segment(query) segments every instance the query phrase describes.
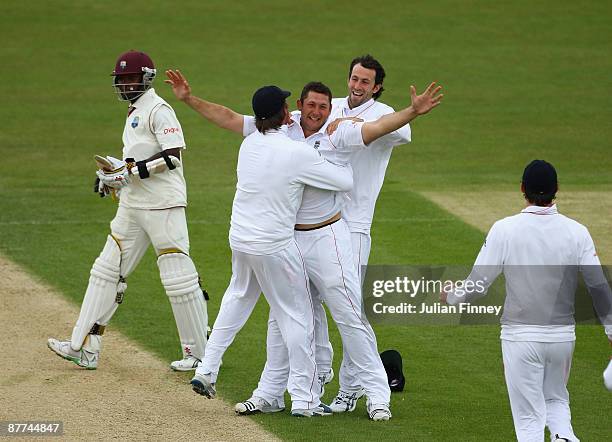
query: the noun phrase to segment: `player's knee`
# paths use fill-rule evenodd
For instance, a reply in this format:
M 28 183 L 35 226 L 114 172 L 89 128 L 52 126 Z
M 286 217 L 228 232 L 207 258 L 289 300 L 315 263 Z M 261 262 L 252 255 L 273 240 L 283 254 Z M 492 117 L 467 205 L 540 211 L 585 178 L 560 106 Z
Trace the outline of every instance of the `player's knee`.
M 170 297 L 186 295 L 196 292 L 199 287 L 199 276 L 191 258 L 177 250 L 177 251 L 168 252 L 160 255 L 157 261 L 163 286 Z

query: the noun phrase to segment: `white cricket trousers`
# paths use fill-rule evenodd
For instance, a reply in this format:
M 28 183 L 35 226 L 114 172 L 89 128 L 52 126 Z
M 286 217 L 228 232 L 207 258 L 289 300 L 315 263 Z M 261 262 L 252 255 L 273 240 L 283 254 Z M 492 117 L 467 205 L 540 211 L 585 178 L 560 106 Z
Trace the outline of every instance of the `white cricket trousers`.
M 197 374 L 211 374 L 212 382 L 216 382 L 222 357 L 225 352 L 249 317 L 262 291 L 270 307 L 270 311 L 278 323 L 279 332 L 283 341 L 288 345 L 289 379 L 286 385 L 292 399 L 292 409 L 307 409 L 316 407 L 320 404 L 316 374 L 313 307 L 303 260 L 294 240 L 288 248 L 270 255 L 255 255 L 232 250 L 232 275 L 230 283 L 223 297 L 220 309 L 207 344 L 203 361 L 196 370 Z
M 579 441 L 572 430 L 569 402 L 569 394 L 566 387 L 568 381 L 575 341 L 550 343 L 546 342 L 515 341 L 501 340 L 505 376 L 517 439 L 520 442 L 544 442 L 544 427 L 548 427 L 551 434 L 551 440 L 555 440 L 555 435 L 573 441 Z
M 365 277 L 365 271 L 368 264 L 371 247 L 371 237 L 369 233 L 357 232 L 350 232 L 354 263 L 362 285 Z
M 363 284 L 366 268 L 368 264 L 371 247 L 371 237 L 369 233 L 357 232 L 350 232 L 354 263 L 354 265 L 358 273 L 358 277 L 361 285 Z M 360 376 L 359 370 L 348 357 L 347 351 L 343 341 L 343 356 L 339 374 L 339 386 L 341 390 L 348 392 L 356 392 L 361 389 Z M 319 327 L 315 332 L 317 335 L 317 352 L 321 346 L 318 341 L 319 333 Z M 360 305 L 362 305 L 361 286 L 359 295 Z M 319 363 L 319 353 L 317 353 L 317 363 Z M 323 356 L 326 353 L 322 352 Z
M 373 403 L 389 404 L 390 394 L 386 373 L 378 352 L 375 335 L 361 308 L 361 287 L 352 254 L 351 236 L 345 221 L 341 220 L 326 227 L 308 231 L 295 231 L 295 237 L 306 264 L 306 270 L 312 284 L 317 290 L 317 295 L 313 296 L 315 311 L 319 324 L 325 322 L 324 339 L 317 335 L 317 342 L 328 343 L 327 326 L 321 300 L 325 302 L 340 332 L 346 357 L 351 361 L 359 374 L 359 382 L 365 389 L 368 396 Z M 254 396 L 262 397 L 270 402 L 274 399 L 281 400 L 287 384 L 288 365 L 286 348 L 283 344 L 276 319 L 272 313 L 268 325 L 267 352 L 268 358 L 257 389 L 253 392 Z M 331 368 L 331 359 L 323 370 L 318 367 L 319 374 L 323 374 Z M 319 351 L 321 346 L 317 345 L 317 367 L 320 359 Z
M 177 249 L 184 253 L 189 255 L 189 239 L 185 211 L 185 207 L 177 207 L 166 209 L 154 210 L 127 208 L 119 206 L 115 218 L 110 222 L 111 233 L 120 244 L 121 248 L 121 273 L 125 278 L 133 271 L 150 245 L 154 247 L 156 255 L 165 250 Z

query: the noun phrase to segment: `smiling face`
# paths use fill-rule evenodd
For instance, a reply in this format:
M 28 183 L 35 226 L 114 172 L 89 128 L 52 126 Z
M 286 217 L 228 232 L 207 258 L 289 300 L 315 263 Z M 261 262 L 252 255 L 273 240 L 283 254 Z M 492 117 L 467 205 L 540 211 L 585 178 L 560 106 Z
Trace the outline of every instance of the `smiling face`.
M 375 84 L 376 70 L 364 68 L 361 64 L 357 63 L 352 70 L 348 82 L 349 95 L 348 98 L 350 109 L 357 107 L 371 99 L 376 92 L 380 89 L 381 85 Z
M 328 119 L 331 111 L 331 102 L 329 97 L 325 94 L 312 91 L 309 91 L 305 98 L 297 101 L 297 106 L 301 114 L 300 124 L 306 137 L 318 132 Z

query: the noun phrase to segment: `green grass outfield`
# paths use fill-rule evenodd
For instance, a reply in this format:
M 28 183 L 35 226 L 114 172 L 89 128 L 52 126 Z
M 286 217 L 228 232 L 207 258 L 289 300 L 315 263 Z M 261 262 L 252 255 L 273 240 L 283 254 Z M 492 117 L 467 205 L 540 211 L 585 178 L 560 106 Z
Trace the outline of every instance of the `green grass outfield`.
M 611 123 L 612 109 L 612 5 L 608 2 L 545 1 L 337 2 L 179 2 L 20 2 L 8 0 L 0 17 L 1 99 L 0 250 L 80 304 L 91 264 L 102 247 L 115 206 L 92 193 L 93 154 L 120 154 L 124 107 L 114 99 L 110 74 L 117 54 L 132 47 L 149 52 L 160 70 L 179 67 L 188 77 L 196 94 L 248 113 L 251 93 L 262 84 L 276 83 L 297 95 L 305 81 L 320 80 L 329 84 L 336 96 L 345 96 L 348 64 L 353 57 L 371 51 L 388 69 L 383 101 L 397 108 L 407 105 L 410 83 L 422 90 L 430 80 L 439 80 L 447 92 L 442 107 L 413 125 L 413 144 L 395 150 L 374 220 L 371 264 L 471 264 L 485 235 L 418 195 L 417 190 L 471 189 L 517 189 L 523 166 L 536 156 L 556 164 L 562 188 L 612 191 Z M 392 395 L 393 420 L 388 423 L 369 423 L 362 402 L 355 413 L 316 420 L 297 420 L 286 414 L 252 418 L 285 440 L 512 440 L 513 428 L 502 374 L 498 327 L 376 327 L 380 349 L 398 348 L 405 357 L 406 392 Z M 212 296 L 208 311 L 214 318 L 230 275 L 230 252 L 227 240 L 239 137 L 215 128 L 174 99 L 158 78 L 155 89 L 175 107 L 190 146 L 185 158 L 189 197 L 188 217 L 193 257 Z M 610 349 L 600 327 L 580 327 L 570 383 L 574 429 L 583 440 L 612 440 L 612 396 L 602 387 L 601 376 Z M 160 283 L 152 252 L 148 254 L 130 279 L 126 300 L 111 324 L 167 361 L 180 355 L 172 314 Z M 266 306 L 263 300 L 224 358 L 219 384 L 220 395 L 230 403 L 249 397 L 264 364 Z M 340 360 L 339 338 L 334 328 L 333 339 L 338 352 L 334 366 L 337 371 Z M 189 435 L 206 434 L 195 421 Z M 334 380 L 325 398 L 330 399 L 338 386 Z M 38 324 L 56 335 L 53 324 Z

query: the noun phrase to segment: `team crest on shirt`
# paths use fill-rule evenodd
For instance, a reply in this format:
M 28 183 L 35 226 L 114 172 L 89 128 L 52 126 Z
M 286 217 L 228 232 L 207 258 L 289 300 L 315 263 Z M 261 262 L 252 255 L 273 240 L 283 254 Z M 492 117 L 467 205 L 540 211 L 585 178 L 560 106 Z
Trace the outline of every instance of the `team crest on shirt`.
M 135 116 L 131 123 L 131 127 L 135 129 L 138 126 L 139 122 L 139 116 Z

